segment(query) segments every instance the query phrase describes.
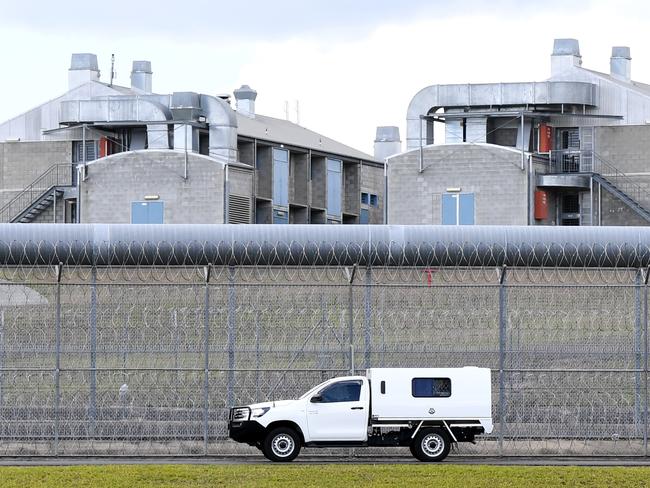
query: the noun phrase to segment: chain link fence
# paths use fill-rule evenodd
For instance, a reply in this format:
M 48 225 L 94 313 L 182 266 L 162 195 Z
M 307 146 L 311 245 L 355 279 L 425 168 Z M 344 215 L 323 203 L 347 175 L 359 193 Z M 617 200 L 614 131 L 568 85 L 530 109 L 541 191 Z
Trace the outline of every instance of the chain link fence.
M 360 266 L 54 266 L 38 264 L 0 267 L 0 456 L 166 456 L 255 454 L 257 450 L 227 440 L 228 407 L 266 400 L 294 398 L 322 380 L 375 367 L 459 367 L 468 365 L 492 368 L 494 432 L 473 444 L 460 444 L 458 452 L 468 455 L 611 455 L 644 456 L 648 454 L 648 293 L 646 269 L 626 268 L 553 268 Z M 357 449 L 357 455 L 384 453 L 376 449 Z

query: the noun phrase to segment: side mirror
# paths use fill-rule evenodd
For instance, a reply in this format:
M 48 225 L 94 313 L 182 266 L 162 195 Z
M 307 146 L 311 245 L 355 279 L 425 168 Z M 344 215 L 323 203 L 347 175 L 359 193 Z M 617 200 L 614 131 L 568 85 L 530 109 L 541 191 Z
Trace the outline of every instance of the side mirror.
M 322 402 L 322 396 L 318 395 L 314 396 L 313 396 L 310 401 L 312 403 L 318 403 Z

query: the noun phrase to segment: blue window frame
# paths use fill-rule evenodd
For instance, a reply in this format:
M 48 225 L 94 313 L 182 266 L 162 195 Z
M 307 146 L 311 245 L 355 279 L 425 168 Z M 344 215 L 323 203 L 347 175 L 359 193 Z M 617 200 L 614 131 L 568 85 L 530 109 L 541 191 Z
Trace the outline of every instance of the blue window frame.
M 364 192 L 362 192 L 361 195 L 361 203 L 364 204 L 368 205 L 370 202 L 370 196 L 368 193 Z
M 474 225 L 475 221 L 475 199 L 473 193 L 447 193 L 442 195 L 442 225 Z
M 327 161 L 327 214 L 333 216 L 340 217 L 342 213 L 342 161 L 328 158 Z
M 370 194 L 370 205 L 376 207 L 378 206 L 378 195 L 374 194 Z
M 164 202 L 155 202 L 139 201 L 137 202 L 132 202 L 131 207 L 131 224 L 160 224 L 164 223 Z
M 288 206 L 288 201 L 289 171 L 289 155 L 286 149 L 273 148 L 273 195 L 272 199 L 274 205 Z

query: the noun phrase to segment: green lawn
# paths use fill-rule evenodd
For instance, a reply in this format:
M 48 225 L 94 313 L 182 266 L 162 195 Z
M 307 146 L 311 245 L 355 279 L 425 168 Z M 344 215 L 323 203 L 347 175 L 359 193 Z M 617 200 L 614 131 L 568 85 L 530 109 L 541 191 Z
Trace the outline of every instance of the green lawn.
M 334 487 L 373 486 L 431 486 L 436 488 L 455 487 L 526 487 L 650 487 L 650 467 L 551 467 L 452 465 L 448 464 L 434 465 L 415 464 L 401 465 L 356 465 L 352 464 L 334 465 L 267 465 L 123 465 L 55 467 L 0 467 L 0 486 L 4 488 L 13 487 L 41 487 L 56 488 L 91 487 L 95 488 L 110 487 L 212 487 L 216 486 L 259 487 L 297 487 L 320 486 Z

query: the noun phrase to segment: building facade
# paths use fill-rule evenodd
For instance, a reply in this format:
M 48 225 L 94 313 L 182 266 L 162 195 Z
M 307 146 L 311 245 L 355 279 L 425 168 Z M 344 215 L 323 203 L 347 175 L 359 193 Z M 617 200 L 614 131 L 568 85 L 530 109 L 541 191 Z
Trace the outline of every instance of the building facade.
M 577 39 L 556 39 L 551 59 L 551 77 L 542 82 L 444 85 L 433 85 L 418 91 L 408 107 L 406 152 L 388 156 L 388 222 L 398 224 L 618 225 L 648 225 L 650 221 L 650 157 L 647 148 L 650 130 L 650 86 L 632 80 L 630 50 L 626 47 L 613 47 L 610 61 L 611 73 L 600 73 L 583 67 Z M 434 140 L 443 133 L 445 141 Z M 443 130 L 436 130 L 436 124 L 442 124 Z
M 153 93 L 151 62 L 134 61 L 130 88 L 101 82 L 95 54 L 73 54 L 69 73 L 69 90 L 61 96 L 0 125 L 0 217 L 3 222 L 166 223 L 302 223 L 380 224 L 384 222 L 384 162 L 291 122 L 255 113 L 256 91 L 245 85 L 234 91 L 233 107 L 230 95 L 214 96 L 191 92 Z

